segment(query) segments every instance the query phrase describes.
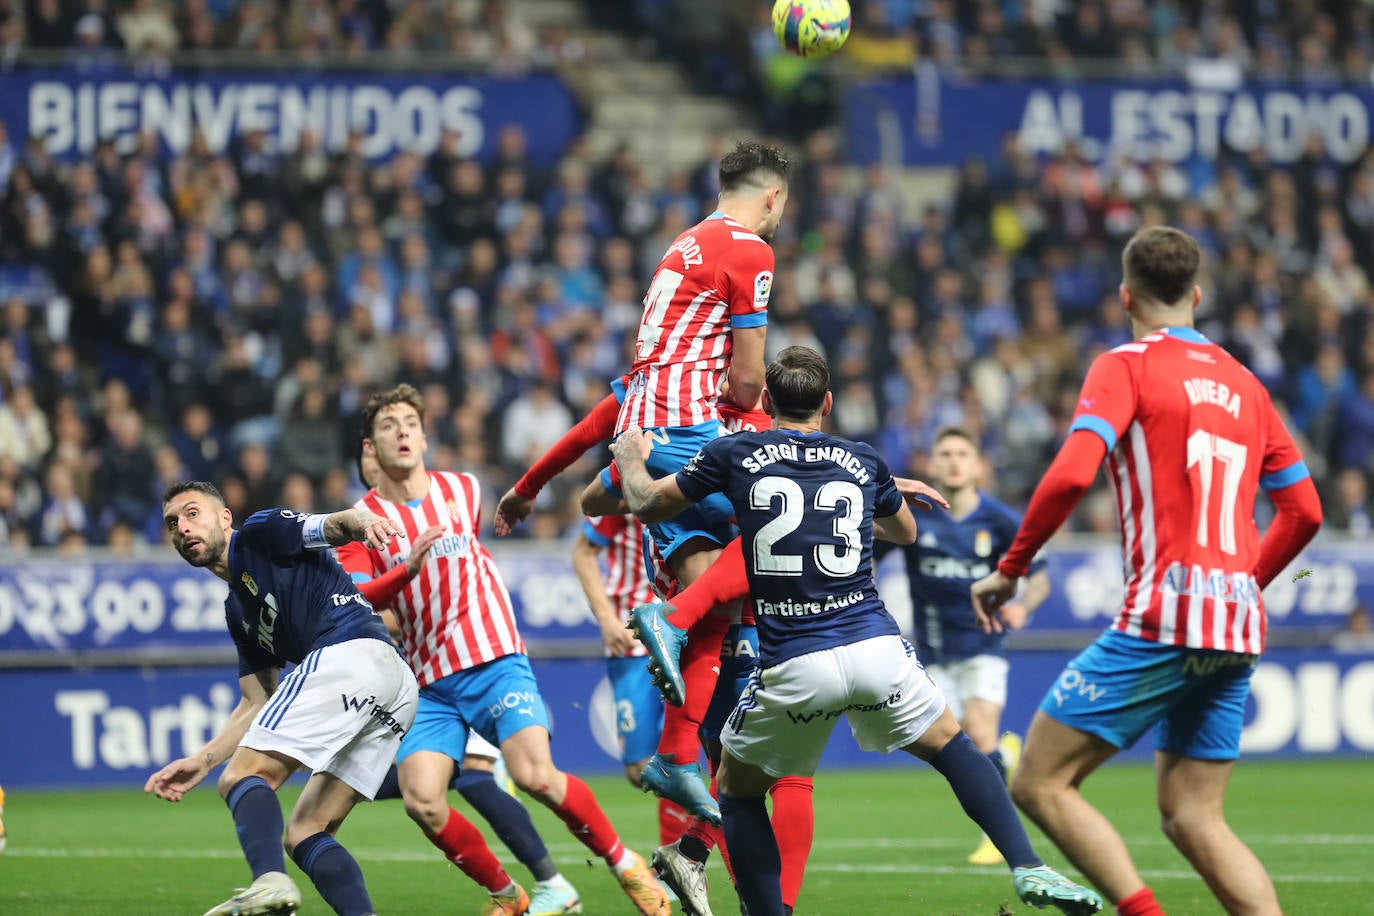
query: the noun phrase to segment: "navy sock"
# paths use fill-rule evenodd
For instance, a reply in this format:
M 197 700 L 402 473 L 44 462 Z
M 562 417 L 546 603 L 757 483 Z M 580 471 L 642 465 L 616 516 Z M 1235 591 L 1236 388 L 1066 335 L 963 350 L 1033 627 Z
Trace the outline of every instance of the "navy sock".
M 708 860 L 710 851 L 701 840 L 689 834 L 684 834 L 678 841 L 679 851 L 693 861 L 704 863 Z
M 546 881 L 556 876 L 558 871 L 526 808 L 521 803 L 498 786 L 491 771 L 472 770 L 461 773 L 454 784 L 464 799 L 490 824 L 494 831 L 515 857 L 530 870 L 536 881 Z
M 721 792 L 719 798 L 726 847 L 729 851 L 738 893 L 751 916 L 785 916 L 781 887 L 781 866 L 779 850 L 763 797 L 734 797 Z
M 379 801 L 400 799 L 402 795 L 399 785 L 398 767 L 394 763 L 389 769 L 375 795 L 373 801 Z
M 292 859 L 310 879 L 324 900 L 341 916 L 367 916 L 375 911 L 365 886 L 361 871 L 353 856 L 329 834 L 322 832 L 314 834 L 297 844 L 292 852 Z
M 997 770 L 1005 786 L 1007 782 L 1007 774 L 1005 761 L 999 748 L 994 750 L 986 755 Z
M 279 801 L 269 784 L 258 775 L 241 778 L 231 789 L 225 799 L 235 823 L 238 839 L 254 879 L 268 872 L 285 872 L 282 838 L 284 830 L 283 817 Z
M 985 754 L 981 753 L 962 730 L 929 763 L 946 778 L 967 815 L 981 827 L 1001 853 L 1011 868 L 1044 864 L 1035 853 L 997 769 Z

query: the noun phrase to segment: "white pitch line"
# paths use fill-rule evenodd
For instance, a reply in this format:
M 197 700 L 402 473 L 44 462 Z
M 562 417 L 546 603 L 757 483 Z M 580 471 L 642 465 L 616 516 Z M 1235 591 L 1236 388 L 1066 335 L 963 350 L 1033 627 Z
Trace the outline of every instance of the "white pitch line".
M 53 848 L 20 847 L 7 849 L 6 857 L 21 857 L 67 859 L 152 859 L 175 860 L 237 860 L 242 858 L 241 851 L 229 849 L 157 849 Z M 865 874 L 952 875 L 994 878 L 1006 881 L 1007 875 L 1002 870 L 970 866 L 872 863 L 866 864 L 829 863 L 812 861 L 807 864 L 808 872 L 823 872 Z M 441 864 L 442 860 L 433 852 L 422 850 L 391 850 L 350 847 L 350 851 L 361 861 Z M 1273 881 L 1284 883 L 1353 884 L 1374 884 L 1374 875 L 1341 875 L 1271 874 Z M 1142 870 L 1141 875 L 1148 878 L 1189 879 L 1197 878 L 1193 872 L 1178 870 Z M 1357 837 L 1364 843 L 1370 840 L 1366 837 Z

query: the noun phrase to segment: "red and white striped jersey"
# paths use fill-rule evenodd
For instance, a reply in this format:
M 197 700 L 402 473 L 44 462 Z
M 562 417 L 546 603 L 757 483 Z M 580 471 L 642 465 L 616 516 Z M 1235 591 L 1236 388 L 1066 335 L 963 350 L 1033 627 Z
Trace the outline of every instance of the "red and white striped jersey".
M 1309 477 L 1308 470 L 1262 384 L 1234 358 L 1191 328 L 1170 328 L 1118 347 L 1094 360 L 1082 388 L 1072 428 L 1090 430 L 1105 439 L 1121 525 L 1126 586 L 1124 604 L 1113 628 L 1131 635 L 1164 644 L 1247 653 L 1263 652 L 1266 627 L 1262 598 L 1254 573 L 1259 557 L 1260 538 L 1253 516 L 1256 489 L 1279 490 Z
M 400 504 L 381 498 L 374 488 L 354 505 L 395 522 L 406 532 L 406 539 L 395 539 L 381 552 L 356 542 L 338 548 L 339 560 L 356 582 L 380 575 L 406 561 L 411 543 L 429 527 L 443 525 L 447 533 L 434 544 L 421 572 L 400 591 L 392 606 L 401 624 L 404 651 L 421 686 L 505 655 L 526 652 L 517 628 L 510 597 L 494 560 L 478 540 L 481 498 L 478 480 L 473 474 L 429 471 L 430 488 L 423 498 Z
M 628 379 L 627 391 L 615 432 L 632 427 L 686 427 L 717 420 L 716 403 L 732 353 L 732 329 L 764 326 L 773 279 L 774 255 L 767 241 L 719 211 L 680 235 L 661 259 L 645 298 L 635 360 Z
M 644 524 L 632 515 L 609 515 L 584 519 L 583 534 L 593 544 L 606 550 L 606 573 L 603 580 L 606 594 L 622 622 L 628 623 L 630 611 L 638 605 L 656 601 L 655 591 L 648 577 L 645 555 Z M 642 644 L 636 642 L 630 656 L 642 656 L 648 653 Z

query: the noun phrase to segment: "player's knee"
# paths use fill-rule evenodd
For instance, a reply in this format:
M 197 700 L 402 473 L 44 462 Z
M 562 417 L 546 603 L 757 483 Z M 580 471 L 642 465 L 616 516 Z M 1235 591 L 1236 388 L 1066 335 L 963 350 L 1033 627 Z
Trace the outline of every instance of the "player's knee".
M 421 826 L 433 830 L 441 829 L 447 818 L 448 806 L 446 792 L 436 792 L 425 788 L 408 786 L 403 788 L 403 805 L 408 816 Z
M 1018 770 L 1014 775 L 1009 786 L 1009 792 L 1014 803 L 1020 808 L 1029 812 L 1036 810 L 1042 797 L 1041 788 L 1035 781 L 1022 771 Z
M 536 797 L 542 798 L 549 795 L 557 779 L 558 772 L 551 759 L 526 758 L 515 761 L 507 761 L 508 772 L 516 785 L 521 791 Z

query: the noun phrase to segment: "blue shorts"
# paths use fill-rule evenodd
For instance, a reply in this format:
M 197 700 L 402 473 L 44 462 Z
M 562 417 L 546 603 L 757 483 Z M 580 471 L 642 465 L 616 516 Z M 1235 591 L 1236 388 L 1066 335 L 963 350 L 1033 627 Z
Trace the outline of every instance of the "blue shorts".
M 1250 679 L 1259 656 L 1254 655 L 1162 645 L 1110 629 L 1068 664 L 1039 707 L 1059 723 L 1099 737 L 1121 749 L 1129 747 L 1154 726 L 1155 749 L 1191 758 L 1209 760 L 1237 759 Z
M 700 728 L 700 734 L 703 741 L 719 742 L 727 719 L 735 708 L 757 665 L 759 645 L 757 627 L 749 624 L 735 624 L 728 629 L 722 645 L 720 675 Z
M 415 721 L 403 739 L 396 759 L 398 763 L 417 750 L 443 753 L 458 762 L 463 759 L 470 729 L 497 746 L 519 730 L 536 725 L 551 731 L 549 718 L 527 657 L 522 654 L 510 654 L 470 669 L 454 673 L 420 689 Z
M 704 538 L 724 547 L 737 534 L 733 521 L 735 512 L 728 499 L 722 493 L 714 493 L 670 519 L 646 526 L 665 560 L 692 538 Z M 728 433 L 717 421 L 686 427 L 662 427 L 645 430 L 654 444 L 645 464 L 650 476 L 656 479 L 678 474 L 706 444 Z M 604 488 L 614 494 L 619 492 L 611 485 L 609 469 L 603 469 L 600 478 Z
M 628 765 L 647 760 L 656 752 L 663 725 L 664 702 L 648 671 L 648 659 L 644 657 L 607 658 L 607 671 L 615 703 L 617 733 L 620 743 L 622 763 Z

